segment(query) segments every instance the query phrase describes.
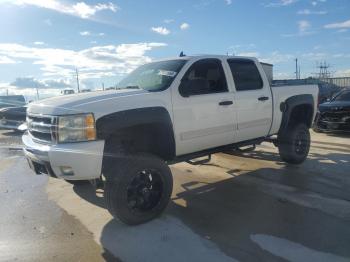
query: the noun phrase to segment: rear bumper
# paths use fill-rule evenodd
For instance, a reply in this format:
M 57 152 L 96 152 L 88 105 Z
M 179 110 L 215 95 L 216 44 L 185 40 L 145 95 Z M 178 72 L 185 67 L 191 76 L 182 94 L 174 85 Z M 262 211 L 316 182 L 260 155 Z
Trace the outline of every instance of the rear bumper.
M 104 140 L 79 143 L 73 143 L 58 145 L 48 145 L 40 144 L 32 140 L 31 136 L 26 132 L 22 137 L 24 148 L 23 150 L 31 168 L 38 174 L 40 173 L 47 174 L 54 177 L 70 180 L 88 180 L 100 177 L 101 173 L 103 157 L 104 144 Z M 71 172 L 67 172 L 67 170 L 71 170 Z

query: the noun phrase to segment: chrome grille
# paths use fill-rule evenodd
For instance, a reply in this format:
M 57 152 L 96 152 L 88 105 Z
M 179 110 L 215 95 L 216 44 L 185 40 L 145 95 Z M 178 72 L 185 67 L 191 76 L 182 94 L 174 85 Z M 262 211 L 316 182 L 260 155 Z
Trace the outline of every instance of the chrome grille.
M 27 119 L 28 130 L 33 139 L 37 140 L 38 142 L 49 143 L 53 142 L 53 132 L 55 124 L 54 121 L 54 117 L 47 116 L 29 115 L 28 114 Z

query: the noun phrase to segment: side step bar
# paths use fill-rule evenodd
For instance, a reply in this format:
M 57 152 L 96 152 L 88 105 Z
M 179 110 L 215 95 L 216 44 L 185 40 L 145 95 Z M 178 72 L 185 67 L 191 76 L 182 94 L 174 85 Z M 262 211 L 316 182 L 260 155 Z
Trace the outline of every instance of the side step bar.
M 193 159 L 185 161 L 189 164 L 194 165 L 200 165 L 205 164 L 211 161 L 211 154 L 209 154 L 206 159 L 197 160 L 193 160 Z

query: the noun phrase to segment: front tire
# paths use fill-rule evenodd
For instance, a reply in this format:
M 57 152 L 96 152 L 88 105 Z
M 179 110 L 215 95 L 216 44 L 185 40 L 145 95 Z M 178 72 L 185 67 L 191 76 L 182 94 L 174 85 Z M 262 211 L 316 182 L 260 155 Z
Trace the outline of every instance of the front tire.
M 300 123 L 290 127 L 284 133 L 279 136 L 278 141 L 279 139 L 279 144 L 278 148 L 281 159 L 286 162 L 292 164 L 300 164 L 305 161 L 308 155 L 311 143 L 310 134 L 308 127 L 304 124 Z
M 105 185 L 105 191 L 104 191 L 107 208 L 114 217 L 126 224 L 133 225 L 144 223 L 153 219 L 161 214 L 166 207 L 170 199 L 173 186 L 173 182 L 171 172 L 169 168 L 163 160 L 153 155 L 136 155 L 125 158 L 121 161 L 111 161 L 106 168 L 105 173 L 106 180 Z

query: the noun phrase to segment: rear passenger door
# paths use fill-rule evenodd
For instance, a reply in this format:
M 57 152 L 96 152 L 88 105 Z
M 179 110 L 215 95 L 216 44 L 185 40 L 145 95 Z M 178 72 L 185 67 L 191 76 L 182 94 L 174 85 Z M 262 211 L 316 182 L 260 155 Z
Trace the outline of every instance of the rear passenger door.
M 236 92 L 235 99 L 235 107 L 237 119 L 237 128 L 236 141 L 243 141 L 266 136 L 269 132 L 272 121 L 272 99 L 271 90 L 267 79 L 261 67 L 257 65 L 257 61 L 246 59 L 233 58 L 227 60 L 229 66 L 231 71 Z

